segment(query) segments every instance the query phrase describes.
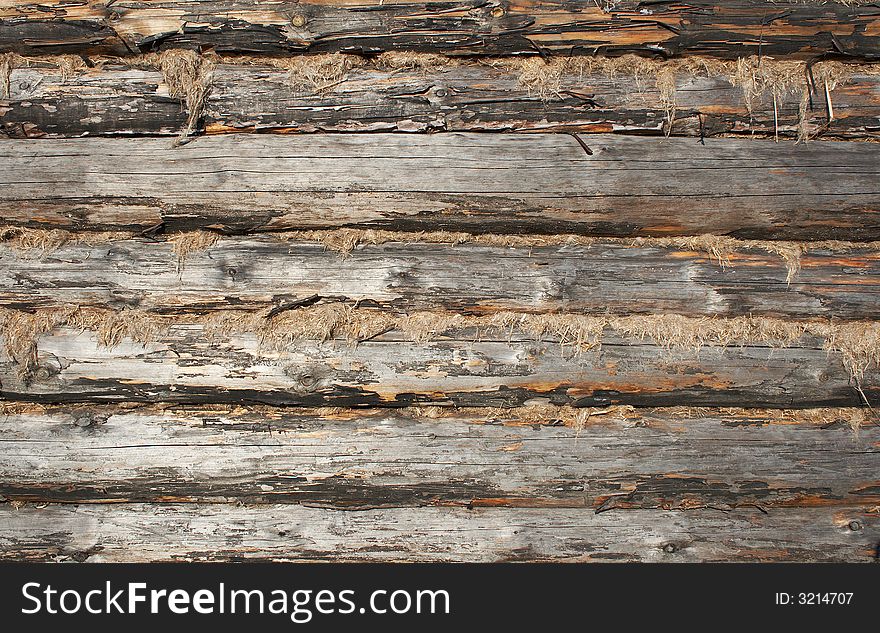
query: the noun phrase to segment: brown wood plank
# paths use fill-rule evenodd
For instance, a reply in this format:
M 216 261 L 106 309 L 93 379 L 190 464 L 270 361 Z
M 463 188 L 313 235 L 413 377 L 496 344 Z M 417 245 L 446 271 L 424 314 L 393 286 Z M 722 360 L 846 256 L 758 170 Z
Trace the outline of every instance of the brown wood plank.
M 0 417 L 0 442 L 4 455 L 0 468 L 0 494 L 11 502 L 294 503 L 354 509 L 427 506 L 592 508 L 599 513 L 635 509 L 713 509 L 844 506 L 879 503 L 880 430 L 866 409 L 788 411 L 680 409 L 588 411 L 544 406 L 507 410 L 309 410 L 233 407 L 116 407 L 108 406 L 12 407 Z M 571 424 L 582 419 L 583 428 L 561 425 L 562 419 Z M 850 426 L 853 421 L 864 423 L 857 435 Z
M 687 3 L 627 1 L 601 4 L 562 0 L 516 0 L 488 3 L 477 0 L 432 3 L 404 1 L 384 4 L 327 0 L 296 4 L 231 1 L 191 2 L 183 0 L 147 3 L 123 0 L 114 3 L 50 0 L 36 4 L 19 0 L 0 8 L 0 51 L 15 51 L 26 54 L 87 52 L 121 54 L 179 47 L 210 49 L 223 53 L 272 54 L 337 51 L 374 53 L 389 50 L 415 50 L 469 55 L 639 52 L 652 55 L 700 54 L 733 57 L 754 54 L 807 57 L 831 53 L 876 59 L 878 48 L 878 8 L 873 4 L 827 2 L 776 2 L 771 5 L 751 0 L 696 0 Z
M 864 509 L 803 508 L 775 509 L 765 514 L 754 508 L 728 513 L 718 511 L 660 512 L 656 510 L 596 513 L 591 509 L 464 509 L 460 508 L 382 509 L 351 512 L 291 505 L 254 507 L 145 504 L 28 506 L 16 509 L 5 503 L 0 506 L 0 557 L 9 560 L 118 562 L 251 560 L 414 561 L 496 562 L 501 561 L 641 561 L 645 562 L 752 561 L 872 562 L 876 556 L 879 513 Z
M 526 135 L 448 133 L 424 136 L 394 134 L 282 136 L 271 135 L 206 137 L 176 149 L 163 139 L 43 139 L 0 142 L 0 210 L 7 223 L 65 228 L 153 228 L 164 221 L 167 230 L 208 226 L 230 231 L 351 226 L 368 228 L 470 230 L 474 232 L 572 233 L 631 236 L 713 233 L 760 239 L 880 239 L 877 144 L 820 141 L 797 145 L 741 139 L 672 139 L 598 135 L 590 137 L 591 156 L 571 136 L 554 134 Z
M 212 134 L 235 132 L 310 133 L 314 132 L 563 131 L 598 133 L 669 134 L 668 108 L 674 112 L 671 134 L 679 136 L 757 135 L 796 138 L 801 131 L 800 103 L 803 91 L 797 85 L 777 95 L 775 113 L 773 90 L 732 85 L 732 78 L 682 71 L 674 72 L 675 94 L 671 101 L 657 89 L 655 77 L 599 69 L 586 73 L 551 62 L 493 59 L 479 63 L 437 62 L 423 56 L 387 63 L 362 59 L 339 80 L 318 80 L 325 90 L 293 85 L 288 71 L 267 59 L 245 64 L 220 63 L 212 69 L 212 87 L 205 105 L 202 128 Z M 98 61 L 93 69 L 84 65 L 67 77 L 51 60 L 27 59 L 10 72 L 10 96 L 0 108 L 0 134 L 16 137 L 100 135 L 176 135 L 186 126 L 186 109 L 169 94 L 161 73 L 128 66 L 122 61 Z M 880 77 L 871 66 L 836 66 L 834 73 L 848 76 L 847 81 L 830 82 L 827 99 L 822 81 L 813 89 L 803 128 L 814 137 L 849 139 L 877 138 L 880 133 Z M 524 70 L 546 71 L 549 85 L 532 87 Z M 312 64 L 339 65 L 339 61 L 320 56 Z M 655 64 L 655 72 L 666 72 L 664 64 Z M 828 100 L 834 115 L 829 119 Z M 799 73 L 807 78 L 805 65 Z
M 146 239 L 112 240 L 91 245 L 77 244 L 73 234 L 70 243 L 48 252 L 0 244 L 0 306 L 26 310 L 72 305 L 125 307 L 160 313 L 210 312 L 229 308 L 269 312 L 307 298 L 312 303 L 364 304 L 399 313 L 421 310 L 446 310 L 474 314 L 489 314 L 503 310 L 592 314 L 678 314 L 694 316 L 764 316 L 809 319 L 821 317 L 854 320 L 880 320 L 877 292 L 880 287 L 880 248 L 812 249 L 800 255 L 794 275 L 783 257 L 742 244 L 743 250 L 728 254 L 723 265 L 709 253 L 682 246 L 634 245 L 610 241 L 584 245 L 502 247 L 468 243 L 450 244 L 403 242 L 360 246 L 345 256 L 314 242 L 290 241 L 277 236 L 225 237 L 210 247 L 190 252 L 181 266 L 173 243 Z
M 139 318 L 132 312 L 97 317 L 104 322 L 56 329 L 38 338 L 34 357 L 23 343 L 33 323 L 19 330 L 15 321 L 6 324 L 6 349 L 0 359 L 0 398 L 45 402 L 110 401 L 237 402 L 314 406 L 402 406 L 421 402 L 476 406 L 516 406 L 540 397 L 558 405 L 605 406 L 612 404 L 763 407 L 857 406 L 880 395 L 880 373 L 876 367 L 876 328 L 858 326 L 854 332 L 833 334 L 829 340 L 806 334 L 796 341 L 777 341 L 772 333 L 756 344 L 733 336 L 725 347 L 712 340 L 690 340 L 691 333 L 706 328 L 718 329 L 716 339 L 729 330 L 764 331 L 763 324 L 685 321 L 677 316 L 664 325 L 635 319 L 596 336 L 602 346 L 578 353 L 576 343 L 581 336 L 589 346 L 594 325 L 556 324 L 539 337 L 535 330 L 543 321 L 527 327 L 516 323 L 478 329 L 431 325 L 433 314 L 412 324 L 413 332 L 398 331 L 411 321 L 371 323 L 378 313 L 371 309 L 350 314 L 326 313 L 322 307 L 306 322 L 301 312 L 289 313 L 273 333 L 236 333 L 235 321 L 210 321 L 210 325 L 178 318 L 163 329 Z M 335 325 L 320 334 L 308 328 L 342 321 L 362 333 L 359 345 L 346 338 L 319 342 L 309 338 L 332 335 Z M 414 342 L 419 332 L 434 331 L 433 340 Z M 848 335 L 847 355 L 832 350 Z M 787 326 L 780 322 L 765 326 L 770 332 Z M 132 335 L 154 341 L 135 344 Z M 38 323 L 53 318 L 51 313 L 39 317 Z M 90 328 L 98 328 L 103 346 Z M 861 374 L 857 383 L 851 371 Z

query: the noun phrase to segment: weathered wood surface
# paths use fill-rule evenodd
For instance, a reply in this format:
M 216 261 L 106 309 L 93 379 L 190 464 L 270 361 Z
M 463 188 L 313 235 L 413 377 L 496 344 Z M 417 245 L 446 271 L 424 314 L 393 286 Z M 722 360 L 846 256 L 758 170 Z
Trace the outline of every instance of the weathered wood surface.
M 118 65 L 112 69 L 86 69 L 66 78 L 57 67 L 50 67 L 45 65 L 12 69 L 9 79 L 9 96 L 0 95 L 0 134 L 15 138 L 39 137 L 47 134 L 65 136 L 115 134 L 120 135 L 177 135 L 186 124 L 187 113 L 180 100 L 169 95 L 161 73 Z
M 800 123 L 798 94 L 779 97 L 775 119 L 772 98 L 767 94 L 753 99 L 751 113 L 745 105 L 741 87 L 734 87 L 726 79 L 676 75 L 673 122 L 670 130 L 666 102 L 652 79 L 603 75 L 561 76 L 561 93 L 542 96 L 521 86 L 516 72 L 485 64 L 453 66 L 443 71 L 374 71 L 353 69 L 342 83 L 321 95 L 291 95 L 287 74 L 264 67 L 220 66 L 206 105 L 204 123 L 208 134 L 234 130 L 300 132 L 323 131 L 569 131 L 592 133 L 666 134 L 695 137 L 728 134 L 797 136 Z M 835 117 L 829 123 L 824 95 L 816 95 L 805 121 L 806 128 L 821 138 L 876 138 L 880 132 L 880 76 L 855 72 L 850 81 L 829 92 Z
M 50 2 L 0 6 L 0 53 L 87 55 L 84 61 L 4 58 L 0 93 L 0 214 L 5 225 L 67 229 L 74 234 L 28 234 L 0 247 L 0 305 L 19 310 L 1 324 L 0 366 L 0 558 L 43 560 L 872 560 L 880 556 L 879 427 L 871 421 L 854 435 L 845 412 L 799 410 L 819 406 L 860 406 L 880 397 L 880 369 L 870 340 L 809 336 L 776 348 L 771 342 L 676 347 L 675 322 L 660 334 L 637 338 L 608 327 L 598 349 L 574 349 L 580 330 L 539 337 L 527 325 L 479 329 L 445 326 L 423 341 L 401 319 L 422 309 L 441 319 L 457 313 L 751 315 L 807 320 L 865 320 L 877 320 L 877 245 L 825 244 L 802 255 L 798 274 L 758 244 L 730 255 L 729 266 L 682 247 L 605 243 L 527 248 L 394 242 L 356 248 L 347 258 L 316 245 L 269 236 L 229 237 L 180 259 L 165 237 L 196 228 L 228 233 L 344 227 L 508 233 L 649 236 L 716 234 L 751 239 L 880 240 L 880 151 L 873 143 L 783 143 L 726 136 L 801 135 L 798 86 L 743 104 L 743 88 L 718 77 L 677 77 L 670 139 L 671 96 L 648 81 L 597 76 L 539 94 L 507 66 L 485 56 L 651 55 L 868 61 L 880 59 L 880 6 L 815 2 L 577 3 L 570 0 L 514 0 L 508 3 L 206 2 Z M 170 140 L 189 124 L 187 106 L 137 54 L 180 47 L 232 56 L 403 50 L 482 58 L 436 67 L 390 69 L 362 59 L 338 83 L 318 89 L 295 87 L 283 66 L 220 59 L 192 141 L 176 149 Z M 807 132 L 838 139 L 875 139 L 878 131 L 878 77 L 866 70 L 827 93 L 816 83 L 807 112 Z M 382 325 L 354 342 L 321 323 L 297 336 L 298 299 L 371 313 Z M 798 412 L 659 409 L 597 411 L 579 430 L 550 415 L 513 419 L 510 407 L 547 403 L 583 406 L 766 406 Z M 40 324 L 71 303 L 96 320 L 82 328 Z M 76 233 L 118 229 L 143 233 L 142 238 L 76 243 Z M 403 407 L 421 403 L 478 407 L 441 413 Z M 46 251 L 15 247 L 45 238 Z M 77 135 L 166 137 L 65 139 Z M 585 133 L 504 135 L 503 131 Z M 231 131 L 321 134 L 227 134 Z
M 563 76 L 561 94 L 540 95 L 520 85 L 518 72 L 501 64 L 483 63 L 424 69 L 354 68 L 333 88 L 317 92 L 292 88 L 287 71 L 272 66 L 220 64 L 212 70 L 212 88 L 206 101 L 201 128 L 211 134 L 238 131 L 292 133 L 328 132 L 543 131 L 572 131 L 587 133 L 663 134 L 669 132 L 665 102 L 652 79 L 600 74 Z M 16 138 L 91 135 L 177 135 L 186 123 L 186 110 L 170 95 L 160 72 L 135 69 L 118 62 L 80 70 L 65 78 L 58 69 L 36 60 L 28 60 L 29 66 L 11 70 L 9 99 L 0 102 L 0 133 Z M 775 116 L 771 94 L 752 97 L 751 112 L 744 102 L 743 89 L 720 77 L 697 77 L 679 73 L 676 78 L 675 111 L 671 134 L 698 137 L 724 134 L 798 136 L 800 94 L 779 97 Z M 880 74 L 860 74 L 857 69 L 849 81 L 830 90 L 834 118 L 829 122 L 825 94 L 820 89 L 807 113 L 807 128 L 817 137 L 850 139 L 877 138 L 880 133 Z
M 208 336 L 201 325 L 180 324 L 146 344 L 124 341 L 111 349 L 97 345 L 93 332 L 61 327 L 38 339 L 39 363 L 27 373 L 4 354 L 0 356 L 0 398 L 44 402 L 114 401 L 222 403 L 251 402 L 279 405 L 396 406 L 427 402 L 472 406 L 514 406 L 541 397 L 554 403 L 587 406 L 630 404 L 638 406 L 768 406 L 772 407 L 857 406 L 880 395 L 880 370 L 872 366 L 861 379 L 861 394 L 837 352 L 824 350 L 822 340 L 806 336 L 790 347 L 776 348 L 756 344 L 739 347 L 705 347 L 700 350 L 665 350 L 660 344 L 606 334 L 601 348 L 579 354 L 549 335 L 539 342 L 530 334 L 465 331 L 420 344 L 394 330 L 354 345 L 345 341 L 311 342 L 303 340 L 285 350 L 266 345 L 254 334 Z
M 691 53 L 732 57 L 752 54 L 807 56 L 834 54 L 871 58 L 878 56 L 878 10 L 875 4 L 855 5 L 833 2 L 759 2 L 751 0 L 696 0 L 687 3 L 626 1 L 602 4 L 562 0 L 512 0 L 508 2 L 459 1 L 455 2 L 345 2 L 326 0 L 306 3 L 238 1 L 195 2 L 178 0 L 160 2 L 46 1 L 38 4 L 17 0 L 0 7 L 0 50 L 27 54 L 84 52 L 122 54 L 179 47 L 209 49 L 222 53 L 273 54 L 334 51 L 373 53 L 388 50 L 414 50 L 471 55 L 526 53 L 612 53 L 635 52 L 664 56 Z
M 289 409 L 62 407 L 0 415 L 0 495 L 12 502 L 293 503 L 353 509 L 426 506 L 591 508 L 600 513 L 636 509 L 713 509 L 839 506 L 880 504 L 880 426 L 866 423 L 856 436 L 848 424 L 849 410 L 825 411 L 814 420 L 799 412 L 771 415 L 762 411 L 666 410 L 604 412 L 591 416 L 582 430 L 557 425 L 552 412 L 529 419 L 507 419 L 499 411 L 450 411 L 447 418 L 428 419 L 413 411 L 347 410 L 329 412 Z
M 596 513 L 590 509 L 464 509 L 460 508 L 382 509 L 351 512 L 288 505 L 253 507 L 151 504 L 30 506 L 18 509 L 4 503 L 0 508 L 0 557 L 15 560 L 109 562 L 263 560 L 407 561 L 641 561 L 648 562 L 753 561 L 807 561 L 870 562 L 876 559 L 880 513 L 865 509 L 808 508 L 774 509 L 766 515 L 755 508 L 727 513 L 718 511 L 660 512 L 654 510 Z
M 452 229 L 479 232 L 560 232 L 617 235 L 661 235 L 711 232 L 741 237 L 807 239 L 880 239 L 878 176 L 880 148 L 874 143 L 815 142 L 796 145 L 744 139 L 670 139 L 599 135 L 590 137 L 591 156 L 571 136 L 554 134 L 522 135 L 450 133 L 426 136 L 392 134 L 283 136 L 245 135 L 200 138 L 176 150 L 164 139 L 105 139 L 21 140 L 0 142 L 0 212 L 8 223 L 85 229 L 115 227 L 148 229 L 164 221 L 168 229 L 210 226 L 230 231 L 351 226 L 405 229 Z
M 636 247 L 623 244 L 597 243 L 589 246 L 501 247 L 467 244 L 392 243 L 359 247 L 346 256 L 315 243 L 289 242 L 273 236 L 237 237 L 224 238 L 207 249 L 189 253 L 181 267 L 170 243 L 144 239 L 118 240 L 91 246 L 73 243 L 46 253 L 0 244 L 0 306 L 28 310 L 74 304 L 84 306 L 133 308 L 164 313 L 202 312 L 223 309 L 269 310 L 301 300 L 368 304 L 389 311 L 446 310 L 485 315 L 502 310 L 599 314 L 759 315 L 813 319 L 821 317 L 856 320 L 880 320 L 880 251 L 877 247 L 844 251 L 814 250 L 801 255 L 799 270 L 789 282 L 787 265 L 780 256 L 756 250 L 730 254 L 724 267 L 710 255 L 676 247 Z

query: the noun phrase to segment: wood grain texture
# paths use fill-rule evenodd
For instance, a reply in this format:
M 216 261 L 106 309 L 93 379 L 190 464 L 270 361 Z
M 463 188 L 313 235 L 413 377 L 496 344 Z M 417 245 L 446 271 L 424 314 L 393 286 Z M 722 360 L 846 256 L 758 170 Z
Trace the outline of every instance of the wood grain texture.
M 183 0 L 155 2 L 46 1 L 37 5 L 19 0 L 6 3 L 0 11 L 0 51 L 15 51 L 25 54 L 58 53 L 99 53 L 122 54 L 180 47 L 210 49 L 223 53 L 272 54 L 336 51 L 374 53 L 389 50 L 413 50 L 470 55 L 498 54 L 641 53 L 666 56 L 691 53 L 729 57 L 757 54 L 807 57 L 832 53 L 874 59 L 878 53 L 878 9 L 874 4 L 850 6 L 838 3 L 778 2 L 769 5 L 752 0 L 696 0 L 687 3 L 626 1 L 603 4 L 562 0 L 514 0 L 488 3 L 478 0 L 432 3 L 404 1 L 389 4 L 327 0 L 306 3 L 238 1 L 195 2 Z
M 0 398 L 44 402 L 118 401 L 219 403 L 252 402 L 279 405 L 324 406 L 402 406 L 421 402 L 476 406 L 516 406 L 540 397 L 558 405 L 597 406 L 628 404 L 639 406 L 767 406 L 772 407 L 857 406 L 880 395 L 880 370 L 873 366 L 864 372 L 859 393 L 839 353 L 826 351 L 822 340 L 807 336 L 791 346 L 778 349 L 757 344 L 731 348 L 705 347 L 701 350 L 665 350 L 660 344 L 607 334 L 602 337 L 602 348 L 579 354 L 549 335 L 537 342 L 533 334 L 460 331 L 420 345 L 392 330 L 354 346 L 346 341 L 309 342 L 305 339 L 284 350 L 266 345 L 254 334 L 208 336 L 201 325 L 181 323 L 147 344 L 124 341 L 111 349 L 97 345 L 93 332 L 63 327 L 38 339 L 38 363 L 26 373 L 8 357 L 0 355 Z
M 489 63 L 453 65 L 444 69 L 408 70 L 352 69 L 340 84 L 320 94 L 291 94 L 287 73 L 266 67 L 221 65 L 215 72 L 212 92 L 207 101 L 204 122 L 208 134 L 235 131 L 307 132 L 396 131 L 400 132 L 483 131 L 614 133 L 685 136 L 774 135 L 789 139 L 798 137 L 800 94 L 779 95 L 775 118 L 772 97 L 765 94 L 752 99 L 751 112 L 744 102 L 742 87 L 734 87 L 727 79 L 694 76 L 679 72 L 675 77 L 674 107 L 665 100 L 652 77 L 562 74 L 559 93 L 542 94 L 521 85 L 518 71 Z M 803 124 L 818 138 L 858 139 L 879 137 L 880 127 L 880 75 L 860 74 L 856 66 L 851 80 L 829 92 L 835 118 L 829 123 L 824 95 L 815 94 Z M 671 129 L 668 120 L 668 107 L 674 113 Z
M 876 3 L 719 1 L 590 3 L 565 0 L 422 2 L 187 0 L 51 0 L 38 4 L 15 0 L 0 5 L 0 55 L 11 51 L 0 62 L 0 215 L 4 225 L 64 232 L 3 230 L 0 268 L 0 559 L 49 561 L 328 560 L 361 561 L 863 561 L 880 558 L 880 428 L 864 405 L 880 397 L 876 347 L 880 274 L 880 241 L 880 152 L 878 139 L 880 77 L 866 66 L 833 88 L 812 82 L 803 127 L 799 107 L 806 61 L 880 62 L 880 7 Z M 567 77 L 543 93 L 519 77 L 524 65 L 492 56 L 542 57 L 540 75 L 567 57 L 630 54 L 698 63 L 737 58 L 799 60 L 797 82 L 770 73 L 748 108 L 727 64 L 712 77 L 651 78 Z M 345 256 L 298 236 L 256 233 L 339 228 L 627 238 L 706 235 L 761 240 L 732 253 L 723 267 L 706 252 L 654 241 L 503 247 L 473 240 L 459 244 L 395 241 L 358 247 Z M 331 86 L 296 85 L 286 67 L 306 53 L 364 54 Z M 141 54 L 179 49 L 197 50 L 214 75 L 206 96 L 183 97 L 195 69 L 156 71 L 166 58 Z M 425 68 L 391 68 L 386 51 L 441 53 L 458 59 Z M 340 314 L 376 321 L 356 335 L 330 322 Z M 737 322 L 737 335 L 688 339 L 697 322 L 701 333 Z M 196 228 L 213 236 L 184 256 L 186 232 Z M 804 131 L 827 139 L 777 143 L 765 137 L 803 138 Z M 181 147 L 171 141 L 186 128 L 196 135 Z M 575 348 L 573 341 L 594 336 L 602 346 Z M 805 246 L 777 240 L 847 240 Z M 503 313 L 505 326 L 473 327 Z M 140 237 L 95 235 L 120 229 Z M 563 419 L 549 405 L 571 405 Z
M 332 89 L 316 91 L 292 87 L 287 71 L 268 65 L 218 64 L 213 70 L 212 88 L 205 105 L 201 128 L 211 134 L 234 132 L 309 133 L 319 132 L 562 131 L 664 135 L 668 131 L 667 106 L 652 80 L 601 74 L 563 76 L 563 93 L 542 96 L 520 85 L 518 72 L 497 61 L 424 69 L 362 67 L 350 70 Z M 11 70 L 9 99 L 0 102 L 0 134 L 18 138 L 111 135 L 177 135 L 186 123 L 186 113 L 176 98 L 170 97 L 160 72 L 142 70 L 117 62 L 81 69 L 68 78 L 48 63 L 29 58 L 26 66 Z M 744 102 L 743 89 L 720 77 L 697 77 L 679 73 L 676 77 L 675 111 L 671 134 L 675 136 L 771 135 L 795 139 L 800 124 L 799 93 L 779 96 L 775 116 L 771 94 L 753 97 L 750 111 Z M 880 76 L 856 72 L 847 82 L 830 90 L 834 117 L 829 121 L 824 93 L 815 94 L 805 122 L 815 137 L 850 139 L 878 138 L 880 131 Z
M 571 233 L 632 236 L 712 233 L 763 239 L 880 239 L 877 144 L 818 142 L 796 145 L 740 139 L 670 139 L 598 135 L 590 138 L 591 156 L 572 137 L 558 134 L 524 135 L 449 133 L 441 135 L 318 135 L 306 136 L 234 135 L 200 138 L 177 150 L 163 139 L 47 139 L 0 142 L 0 211 L 8 223 L 67 228 L 148 228 L 164 222 L 167 230 L 209 226 L 228 231 L 351 226 L 402 229 L 448 229 L 493 232 Z
M 315 243 L 285 241 L 274 236 L 242 237 L 223 238 L 208 249 L 189 253 L 181 268 L 171 243 L 145 239 L 118 240 L 91 246 L 72 243 L 46 253 L 0 244 L 0 306 L 29 310 L 72 305 L 136 309 L 169 314 L 230 309 L 269 310 L 311 297 L 316 301 L 369 305 L 397 313 L 425 310 L 448 310 L 460 313 L 489 314 L 503 310 L 592 314 L 669 314 L 720 316 L 758 315 L 805 319 L 828 318 L 856 320 L 880 320 L 877 292 L 880 287 L 880 252 L 876 247 L 846 251 L 814 250 L 801 255 L 799 271 L 789 281 L 787 266 L 780 256 L 753 249 L 730 255 L 724 267 L 708 254 L 675 247 L 640 247 L 602 242 L 590 246 L 502 247 L 468 244 L 451 245 L 401 242 L 359 247 L 346 256 Z
M 823 410 L 814 419 L 799 412 L 688 410 L 598 411 L 580 431 L 559 424 L 552 413 L 509 420 L 500 411 L 452 411 L 435 420 L 413 411 L 360 410 L 320 411 L 255 408 L 65 406 L 0 415 L 0 495 L 13 502 L 306 504 L 347 509 L 426 506 L 590 508 L 599 513 L 639 509 L 675 510 L 838 506 L 849 507 L 880 503 L 880 426 L 866 423 L 856 435 L 848 425 L 848 410 Z
M 16 138 L 40 137 L 46 135 L 72 136 L 109 134 L 126 136 L 147 135 L 177 135 L 186 124 L 187 113 L 180 100 L 169 95 L 161 73 L 124 66 L 115 66 L 113 70 L 96 68 L 80 70 L 67 78 L 58 68 L 45 63 L 31 61 L 32 66 L 11 69 L 9 80 L 10 94 L 0 100 L 0 135 Z
M 15 509 L 4 503 L 0 508 L 0 557 L 14 560 L 107 562 L 283 560 L 485 562 L 516 561 L 641 561 L 645 562 L 752 561 L 870 562 L 876 559 L 879 514 L 866 509 L 801 508 L 775 509 L 765 514 L 754 508 L 728 513 L 717 511 L 661 512 L 656 510 L 596 513 L 590 509 L 462 509 L 458 508 L 384 509 L 350 512 L 290 505 L 253 507 L 146 504 L 104 505 L 55 505 Z

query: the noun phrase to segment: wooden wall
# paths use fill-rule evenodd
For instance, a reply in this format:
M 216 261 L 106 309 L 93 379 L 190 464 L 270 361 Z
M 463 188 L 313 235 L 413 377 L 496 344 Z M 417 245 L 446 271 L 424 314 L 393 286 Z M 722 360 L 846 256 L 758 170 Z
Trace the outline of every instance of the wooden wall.
M 381 561 L 873 561 L 880 554 L 880 189 L 880 11 L 874 3 L 793 1 L 597 2 L 514 0 L 507 2 L 143 2 L 3 2 L 0 19 L 0 559 L 51 561 L 311 560 Z

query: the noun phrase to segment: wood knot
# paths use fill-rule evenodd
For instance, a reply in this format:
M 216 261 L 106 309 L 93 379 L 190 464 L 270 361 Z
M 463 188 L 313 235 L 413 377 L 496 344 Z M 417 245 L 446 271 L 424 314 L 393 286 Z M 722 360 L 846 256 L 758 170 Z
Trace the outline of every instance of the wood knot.
M 411 274 L 405 269 L 396 269 L 389 272 L 386 276 L 387 282 L 385 286 L 386 289 L 395 289 L 406 283 Z
M 307 22 L 307 20 L 305 16 L 301 14 L 295 14 L 291 19 L 291 23 L 294 27 L 301 28 L 305 26 Z
M 61 365 L 57 358 L 52 355 L 41 356 L 36 365 L 28 375 L 29 381 L 42 382 L 48 381 L 61 372 Z
M 558 300 L 563 298 L 566 290 L 566 285 L 562 280 L 556 279 L 546 279 L 542 281 L 540 293 L 540 299 L 543 301 L 549 301 Z
M 86 561 L 97 552 L 93 549 L 88 549 L 90 550 L 75 551 L 68 554 L 69 558 L 77 562 L 81 563 Z
M 664 552 L 669 554 L 674 553 L 680 549 L 673 543 L 667 543 L 661 548 Z
M 97 427 L 106 423 L 110 416 L 110 413 L 75 413 L 73 416 L 73 426 L 84 429 L 88 429 Z
M 91 426 L 93 421 L 90 416 L 86 415 L 74 417 L 73 421 L 73 425 L 80 428 L 85 428 Z
M 303 393 L 308 393 L 313 392 L 325 386 L 327 381 L 328 373 L 324 367 L 302 366 L 291 365 L 284 368 L 285 374 L 295 382 L 294 390 Z
M 53 375 L 51 369 L 42 365 L 33 372 L 33 376 L 34 380 L 40 381 L 44 381 L 49 379 Z

